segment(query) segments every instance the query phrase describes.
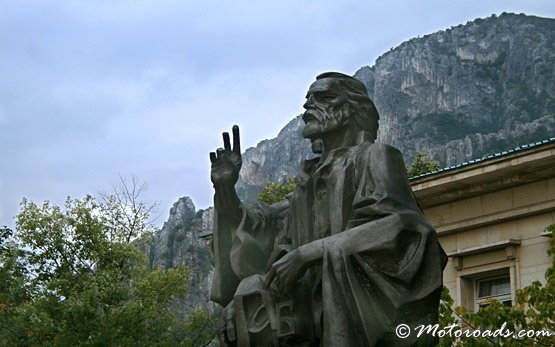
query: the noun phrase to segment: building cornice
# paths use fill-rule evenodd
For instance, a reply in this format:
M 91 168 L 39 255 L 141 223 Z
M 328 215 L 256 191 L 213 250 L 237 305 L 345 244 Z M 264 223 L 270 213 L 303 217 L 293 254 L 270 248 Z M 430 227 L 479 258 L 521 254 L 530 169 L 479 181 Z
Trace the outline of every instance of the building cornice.
M 488 159 L 464 165 L 457 168 L 442 171 L 412 179 L 411 186 L 422 208 L 426 208 L 438 205 L 524 184 L 555 176 L 555 141 L 550 141 L 540 145 L 523 149 Z

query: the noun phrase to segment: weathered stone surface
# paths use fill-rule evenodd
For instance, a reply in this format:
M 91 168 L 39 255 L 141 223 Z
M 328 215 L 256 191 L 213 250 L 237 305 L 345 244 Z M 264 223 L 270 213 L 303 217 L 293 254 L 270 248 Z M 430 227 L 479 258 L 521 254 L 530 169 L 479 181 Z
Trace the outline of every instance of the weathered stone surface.
M 203 230 L 212 230 L 213 209 L 196 211 L 195 206 L 189 197 L 181 197 L 170 210 L 169 217 L 159 232 L 153 236 L 149 252 L 149 259 L 151 267 L 159 267 L 166 269 L 183 264 L 189 268 L 191 276 L 186 300 L 175 302 L 184 317 L 191 308 L 195 307 L 207 309 L 213 307 L 209 302 L 208 296 L 213 268 L 209 256 L 209 251 L 204 240 L 198 238 L 199 233 Z

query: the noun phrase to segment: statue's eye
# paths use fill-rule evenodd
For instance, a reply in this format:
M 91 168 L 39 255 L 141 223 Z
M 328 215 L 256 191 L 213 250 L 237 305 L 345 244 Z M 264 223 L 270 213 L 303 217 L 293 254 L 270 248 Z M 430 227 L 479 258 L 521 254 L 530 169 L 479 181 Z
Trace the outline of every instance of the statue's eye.
M 337 95 L 333 94 L 334 93 L 324 92 L 319 92 L 321 93 L 317 93 L 316 98 L 323 101 L 327 101 L 332 100 L 337 98 Z

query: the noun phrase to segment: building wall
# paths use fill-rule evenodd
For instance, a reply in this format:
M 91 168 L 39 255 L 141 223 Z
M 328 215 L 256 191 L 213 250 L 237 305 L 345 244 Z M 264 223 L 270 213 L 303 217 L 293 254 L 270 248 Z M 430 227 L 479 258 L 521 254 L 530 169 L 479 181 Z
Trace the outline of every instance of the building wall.
M 481 180 L 472 179 L 475 184 L 464 184 L 464 180 L 455 185 L 450 183 L 449 190 L 456 186 L 457 192 L 465 191 L 462 199 L 447 199 L 442 203 L 436 203 L 432 206 L 424 206 L 423 210 L 428 219 L 437 230 L 439 241 L 450 258 L 444 273 L 444 284 L 450 291 L 456 306 L 463 306 L 470 310 L 476 310 L 486 299 L 479 299 L 478 286 L 489 287 L 502 286 L 501 282 L 510 280 L 510 294 L 500 298 L 514 304 L 516 289 L 526 286 L 536 280 L 545 281 L 545 272 L 551 264 L 551 259 L 547 254 L 549 239 L 544 232 L 546 227 L 555 223 L 555 177 L 547 177 L 539 175 L 537 179 L 530 179 L 530 173 L 526 182 L 517 182 L 518 173 L 512 173 L 501 178 L 502 185 L 498 176 L 495 191 L 472 191 L 480 181 L 486 182 L 492 177 L 485 164 Z M 413 183 L 417 198 L 433 185 L 428 177 L 426 184 Z M 450 175 L 461 174 L 456 171 Z M 443 175 L 442 179 L 446 180 L 447 175 Z

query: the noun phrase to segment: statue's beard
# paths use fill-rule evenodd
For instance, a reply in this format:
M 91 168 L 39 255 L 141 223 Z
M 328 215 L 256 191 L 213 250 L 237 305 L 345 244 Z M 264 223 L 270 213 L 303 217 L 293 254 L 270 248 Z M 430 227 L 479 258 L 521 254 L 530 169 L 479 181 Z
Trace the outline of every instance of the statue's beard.
M 338 106 L 318 106 L 314 109 L 307 110 L 303 115 L 303 119 L 305 123 L 305 126 L 303 130 L 303 136 L 312 140 L 310 141 L 321 138 L 339 130 L 346 126 L 349 113 L 348 103 L 343 103 Z

